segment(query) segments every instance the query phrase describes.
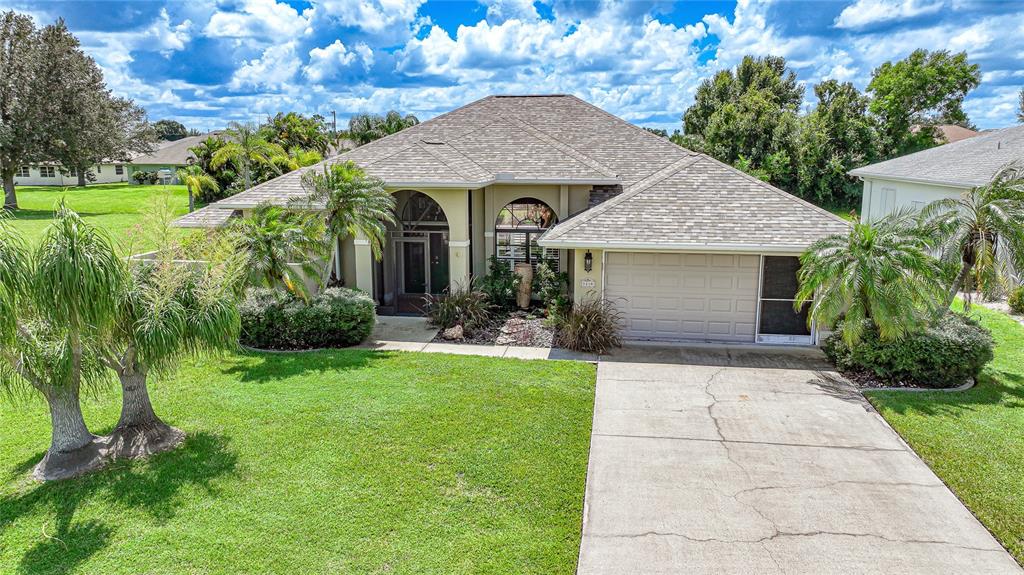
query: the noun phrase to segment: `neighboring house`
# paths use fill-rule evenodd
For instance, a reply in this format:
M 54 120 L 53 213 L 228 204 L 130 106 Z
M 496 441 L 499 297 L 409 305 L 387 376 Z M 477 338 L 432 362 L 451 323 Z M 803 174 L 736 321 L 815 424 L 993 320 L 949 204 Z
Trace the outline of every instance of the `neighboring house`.
M 165 175 L 163 183 L 172 184 L 179 184 L 176 172 L 179 168 L 185 167 L 195 161 L 195 157 L 189 149 L 198 145 L 207 138 L 211 136 L 217 136 L 220 132 L 213 132 L 197 136 L 189 136 L 178 140 L 159 143 L 152 153 L 138 156 L 131 163 L 131 173 L 140 171 L 157 172 Z
M 59 163 L 53 162 L 22 164 L 15 174 L 14 185 L 23 186 L 78 186 L 78 175 L 75 169 L 62 169 Z M 87 183 L 92 184 L 127 182 L 129 178 L 129 170 L 127 162 L 110 162 L 97 165 L 89 169 L 94 179 L 87 179 Z
M 964 191 L 988 183 L 1001 168 L 1011 161 L 1024 161 L 1024 125 L 1004 129 L 984 132 L 973 137 L 852 170 L 849 175 L 861 178 L 864 182 L 861 216 L 865 221 L 878 219 L 903 208 L 919 209 L 936 200 L 949 197 L 959 197 Z
M 977 131 L 957 125 L 951 124 L 941 124 L 933 126 L 937 130 L 936 142 L 940 144 L 953 143 L 965 139 L 973 137 L 979 134 Z M 914 134 L 920 130 L 920 126 L 914 126 L 910 129 Z
M 816 340 L 803 313 L 794 312 L 798 255 L 816 240 L 830 234 L 847 232 L 848 224 L 832 214 L 702 154 L 691 152 L 572 96 L 548 96 L 491 96 L 335 157 L 328 162 L 351 160 L 382 180 L 396 198 L 400 224 L 391 228 L 381 261 L 375 260 L 367 240 L 347 237 L 341 244 L 339 269 L 345 284 L 371 293 L 384 313 L 415 312 L 426 293 L 441 294 L 451 286 L 468 286 L 472 277 L 485 274 L 491 255 L 508 265 L 550 259 L 569 273 L 574 300 L 604 296 L 622 311 L 626 339 L 810 344 Z M 263 203 L 282 205 L 304 194 L 299 178 L 312 166 L 284 175 L 181 218 L 179 226 L 216 226 Z

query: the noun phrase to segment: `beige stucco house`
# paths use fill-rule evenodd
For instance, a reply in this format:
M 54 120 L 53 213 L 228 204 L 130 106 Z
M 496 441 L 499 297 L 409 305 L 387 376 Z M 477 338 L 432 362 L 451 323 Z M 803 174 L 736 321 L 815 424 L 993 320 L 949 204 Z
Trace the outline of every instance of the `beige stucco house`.
M 549 259 L 570 274 L 574 299 L 606 297 L 621 308 L 626 339 L 811 344 L 815 339 L 804 314 L 793 311 L 798 255 L 817 238 L 848 230 L 844 220 L 707 156 L 686 150 L 571 95 L 488 97 L 326 161 L 352 161 L 379 178 L 396 197 L 399 225 L 391 228 L 381 261 L 373 259 L 367 239 L 342 238 L 336 268 L 345 284 L 372 293 L 382 313 L 413 313 L 426 293 L 441 293 L 453 285 L 467 286 L 475 276 L 485 275 L 491 255 L 507 265 Z M 300 176 L 314 166 L 278 177 L 180 219 L 179 226 L 215 227 L 263 203 L 286 205 L 291 198 L 304 196 Z

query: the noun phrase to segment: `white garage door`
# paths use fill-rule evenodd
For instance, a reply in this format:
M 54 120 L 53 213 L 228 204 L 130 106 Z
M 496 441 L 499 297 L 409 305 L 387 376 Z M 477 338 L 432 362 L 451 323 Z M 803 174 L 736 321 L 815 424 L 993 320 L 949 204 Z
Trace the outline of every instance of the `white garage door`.
M 626 339 L 753 342 L 755 338 L 757 288 L 760 263 L 759 256 L 723 254 L 672 254 L 608 252 L 605 261 L 605 296 L 618 306 L 623 318 L 623 334 Z

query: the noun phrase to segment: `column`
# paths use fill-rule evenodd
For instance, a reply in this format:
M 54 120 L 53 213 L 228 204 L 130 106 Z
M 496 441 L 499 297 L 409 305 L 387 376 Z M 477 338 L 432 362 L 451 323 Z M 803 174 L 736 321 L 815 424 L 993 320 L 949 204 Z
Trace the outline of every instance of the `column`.
M 366 292 L 372 296 L 373 292 L 373 259 L 369 240 L 364 235 L 360 234 L 354 239 L 355 265 L 355 287 Z

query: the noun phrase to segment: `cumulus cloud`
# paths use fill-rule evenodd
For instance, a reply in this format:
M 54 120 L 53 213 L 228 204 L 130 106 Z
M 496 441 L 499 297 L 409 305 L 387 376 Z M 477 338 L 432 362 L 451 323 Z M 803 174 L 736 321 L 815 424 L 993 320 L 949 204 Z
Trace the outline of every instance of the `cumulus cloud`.
M 338 39 L 328 46 L 321 48 L 314 48 L 309 51 L 309 63 L 304 69 L 305 76 L 314 82 L 319 82 L 336 76 L 339 71 L 350 66 L 358 59 L 362 61 L 364 69 L 368 69 L 373 64 L 373 54 L 372 49 L 364 43 L 358 43 L 351 51 Z
M 317 3 L 317 9 L 325 15 L 331 17 L 342 25 L 373 32 L 380 32 L 393 27 L 407 27 L 416 20 L 418 8 L 427 0 L 322 0 Z
M 233 90 L 245 87 L 280 89 L 293 79 L 301 65 L 301 61 L 296 54 L 296 41 L 291 41 L 286 43 L 269 47 L 265 49 L 260 57 L 244 62 L 235 72 L 229 85 Z
M 898 21 L 935 13 L 943 9 L 944 2 L 940 1 L 914 0 L 857 0 L 852 4 L 846 7 L 834 21 L 835 27 L 843 29 L 861 29 L 877 24 Z
M 311 33 L 310 23 L 314 10 L 309 8 L 301 13 L 286 3 L 279 3 L 275 0 L 245 0 L 238 6 L 238 10 L 228 11 L 217 11 L 210 17 L 203 34 L 212 37 L 277 39 L 287 39 Z

